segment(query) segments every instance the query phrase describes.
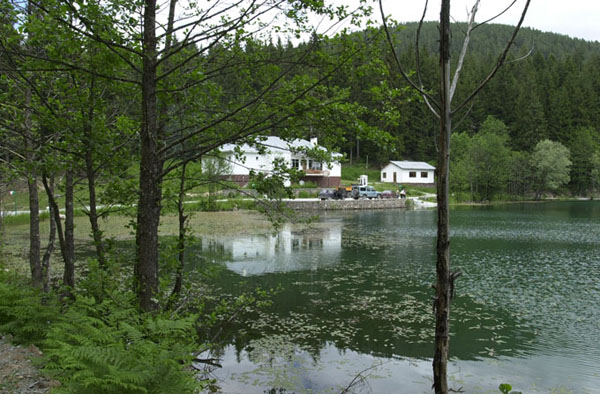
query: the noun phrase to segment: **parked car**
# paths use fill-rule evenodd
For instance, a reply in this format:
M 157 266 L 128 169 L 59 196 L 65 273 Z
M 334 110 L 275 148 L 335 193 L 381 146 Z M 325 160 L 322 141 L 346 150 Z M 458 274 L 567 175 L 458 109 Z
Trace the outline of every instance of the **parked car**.
M 398 198 L 396 192 L 390 190 L 386 190 L 382 192 L 381 193 L 382 198 Z
M 331 189 L 323 189 L 319 192 L 318 197 L 318 198 L 322 200 L 326 200 L 335 198 L 335 190 Z
M 355 199 L 363 198 L 367 198 L 371 199 L 376 198 L 381 199 L 382 197 L 381 193 L 377 191 L 371 186 L 354 186 L 352 192 L 352 197 Z

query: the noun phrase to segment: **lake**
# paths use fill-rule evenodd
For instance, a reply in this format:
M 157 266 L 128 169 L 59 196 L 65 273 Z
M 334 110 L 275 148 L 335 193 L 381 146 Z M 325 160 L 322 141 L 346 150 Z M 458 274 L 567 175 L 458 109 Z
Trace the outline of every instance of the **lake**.
M 286 393 L 338 393 L 360 373 L 366 378 L 352 386 L 357 393 L 430 393 L 432 381 L 433 325 L 432 301 L 435 264 L 436 211 L 432 210 L 388 210 L 384 211 L 324 212 L 312 228 L 285 226 L 276 234 L 222 237 L 203 244 L 204 253 L 213 255 L 217 249 L 225 269 L 217 280 L 217 286 L 232 294 L 251 287 L 280 288 L 271 305 L 233 333 L 221 355 L 223 368 L 214 372 L 224 393 L 262 393 L 271 388 L 284 388 Z M 454 208 L 451 212 L 451 267 L 462 271 L 452 306 L 449 374 L 451 387 L 470 393 L 498 393 L 499 383 L 510 383 L 514 389 L 528 393 L 600 393 L 600 203 L 595 201 L 530 203 Z

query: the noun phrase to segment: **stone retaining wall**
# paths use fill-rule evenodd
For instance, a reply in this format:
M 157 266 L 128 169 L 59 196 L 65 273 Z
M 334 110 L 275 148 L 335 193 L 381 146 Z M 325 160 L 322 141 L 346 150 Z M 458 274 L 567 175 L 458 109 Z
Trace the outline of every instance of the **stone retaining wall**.
M 373 209 L 381 209 L 406 208 L 406 199 L 375 199 L 371 200 L 367 199 L 361 199 L 357 200 L 351 199 L 347 199 L 343 200 L 308 201 L 288 201 L 287 204 L 289 208 L 296 210 L 350 210 Z

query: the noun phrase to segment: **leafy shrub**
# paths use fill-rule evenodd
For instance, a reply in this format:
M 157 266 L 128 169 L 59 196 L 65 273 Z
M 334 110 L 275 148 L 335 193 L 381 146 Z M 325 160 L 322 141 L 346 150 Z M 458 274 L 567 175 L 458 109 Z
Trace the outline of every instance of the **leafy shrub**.
M 504 384 L 500 384 L 499 389 L 502 394 L 523 394 L 520 392 L 514 391 L 510 391 L 512 390 L 512 386 L 510 384 L 502 383 Z

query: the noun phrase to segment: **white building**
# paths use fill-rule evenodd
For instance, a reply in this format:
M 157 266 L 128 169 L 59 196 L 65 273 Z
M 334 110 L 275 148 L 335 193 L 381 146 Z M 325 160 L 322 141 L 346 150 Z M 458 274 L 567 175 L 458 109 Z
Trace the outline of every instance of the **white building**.
M 219 150 L 230 164 L 229 179 L 241 185 L 246 185 L 249 180 L 250 171 L 266 173 L 273 171 L 273 163 L 277 158 L 284 160 L 287 165 L 302 170 L 306 175 L 301 179 L 307 182 L 313 182 L 320 187 L 335 187 L 339 185 L 341 180 L 341 164 L 337 162 L 327 163 L 314 160 L 299 150 L 306 149 L 312 149 L 318 147 L 317 138 L 312 138 L 310 141 L 299 139 L 288 142 L 274 136 L 270 136 L 259 144 L 267 149 L 262 154 L 257 148 L 245 144 L 240 147 L 242 157 L 236 157 L 236 149 L 239 145 L 229 144 L 223 145 Z M 333 153 L 333 157 L 341 157 L 340 153 Z
M 435 182 L 434 174 L 435 168 L 427 163 L 423 162 L 403 161 L 392 161 L 382 169 L 380 174 L 381 178 L 381 182 L 389 183 L 406 184 L 425 186 L 433 186 Z

